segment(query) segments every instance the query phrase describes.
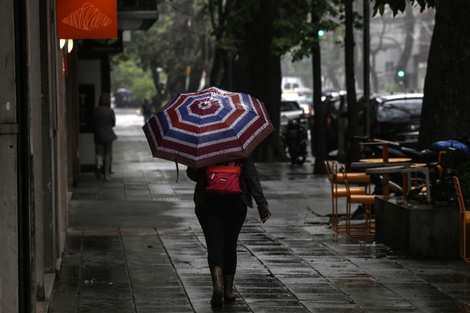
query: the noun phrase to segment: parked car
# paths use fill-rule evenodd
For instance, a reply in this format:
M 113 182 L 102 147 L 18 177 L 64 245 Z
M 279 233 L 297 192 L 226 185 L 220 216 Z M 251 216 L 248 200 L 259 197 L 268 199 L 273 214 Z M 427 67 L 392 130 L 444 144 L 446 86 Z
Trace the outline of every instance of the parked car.
M 400 142 L 406 145 L 412 146 L 417 143 L 419 134 L 421 111 L 423 98 L 423 94 L 400 94 L 396 95 L 381 95 L 370 98 L 369 107 L 371 108 L 370 121 L 370 136 L 374 138 Z M 366 108 L 362 113 L 367 114 Z
M 298 101 L 290 100 L 288 101 L 281 101 L 281 105 L 280 110 L 281 117 L 280 121 L 281 131 L 287 126 L 289 120 L 300 118 L 304 116 L 304 111 L 301 107 Z

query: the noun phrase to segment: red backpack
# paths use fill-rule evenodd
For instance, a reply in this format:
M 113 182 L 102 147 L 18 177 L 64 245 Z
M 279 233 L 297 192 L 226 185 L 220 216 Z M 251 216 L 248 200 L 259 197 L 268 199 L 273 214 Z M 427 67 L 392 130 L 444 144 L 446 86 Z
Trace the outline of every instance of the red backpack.
M 214 165 L 206 167 L 207 186 L 204 191 L 211 193 L 226 194 L 241 194 L 242 192 L 240 185 L 241 165 L 235 161 L 231 161 L 226 164 L 227 165 L 221 164 Z

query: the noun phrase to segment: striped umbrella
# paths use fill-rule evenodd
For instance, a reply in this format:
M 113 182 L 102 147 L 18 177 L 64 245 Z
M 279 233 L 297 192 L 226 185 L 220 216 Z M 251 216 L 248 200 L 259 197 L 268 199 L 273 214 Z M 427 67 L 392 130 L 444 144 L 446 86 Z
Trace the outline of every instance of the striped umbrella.
M 196 168 L 244 157 L 248 156 L 260 142 L 268 136 L 274 129 L 264 106 L 261 101 L 247 94 L 226 91 L 215 87 L 212 87 L 192 93 L 179 94 L 171 100 L 144 125 L 143 129 L 154 157 L 170 160 Z

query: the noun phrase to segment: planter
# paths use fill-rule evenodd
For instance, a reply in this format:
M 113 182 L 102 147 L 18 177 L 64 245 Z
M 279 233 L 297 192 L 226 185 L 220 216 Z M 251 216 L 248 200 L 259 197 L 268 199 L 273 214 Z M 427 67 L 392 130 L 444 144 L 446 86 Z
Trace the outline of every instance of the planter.
M 412 201 L 405 203 L 402 197 L 390 198 L 386 201 L 381 197 L 376 197 L 375 204 L 376 234 L 376 238 L 377 242 L 383 243 L 412 257 L 418 258 L 433 257 L 452 258 L 459 257 L 460 230 L 459 229 L 459 208 L 455 206 L 435 206 Z

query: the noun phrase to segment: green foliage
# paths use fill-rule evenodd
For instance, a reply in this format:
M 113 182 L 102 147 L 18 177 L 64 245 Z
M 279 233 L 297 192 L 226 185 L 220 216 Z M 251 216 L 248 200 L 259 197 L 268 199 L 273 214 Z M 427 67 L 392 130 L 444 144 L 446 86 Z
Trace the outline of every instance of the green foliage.
M 438 4 L 440 0 L 374 0 L 373 15 L 375 16 L 378 12 L 378 14 L 383 15 L 384 14 L 386 5 L 390 5 L 389 6 L 393 12 L 394 17 L 399 11 L 403 13 L 406 8 L 406 3 L 408 2 L 412 5 L 416 5 L 420 6 L 422 12 L 427 8 L 435 8 Z
M 126 88 L 132 91 L 134 95 L 139 99 L 143 99 L 145 97 L 155 97 L 156 92 L 152 77 L 148 70 L 146 71 L 139 67 L 133 59 L 118 62 L 117 60 L 113 59 L 113 67 L 111 75 L 111 85 L 113 90 L 120 88 Z
M 292 0 L 285 3 L 281 11 L 280 18 L 275 22 L 275 26 L 278 32 L 278 36 L 274 40 L 274 47 L 275 53 L 279 55 L 292 54 L 293 61 L 298 61 L 304 58 L 311 56 L 314 43 L 319 40 L 325 40 L 329 33 L 335 31 L 343 24 L 345 16 L 344 13 L 344 2 L 352 0 L 336 0 L 332 1 L 324 0 Z M 362 27 L 361 18 L 356 12 L 354 17 L 355 23 L 355 27 Z M 326 35 L 320 39 L 318 36 L 319 29 L 325 31 Z
M 215 47 L 221 49 L 235 51 L 238 49 L 239 42 L 237 38 L 241 38 L 244 31 L 244 26 L 251 22 L 255 11 L 259 8 L 261 1 L 259 0 L 239 0 L 238 3 L 221 0 L 208 0 L 208 11 L 210 18 L 212 30 L 211 34 L 215 39 Z
M 136 64 L 142 68 L 145 72 L 150 74 L 156 89 L 156 95 L 155 102 L 157 107 L 174 94 L 184 92 L 188 89 L 195 89 L 199 84 L 203 70 L 209 61 L 211 43 L 208 39 L 209 31 L 207 27 L 207 0 L 169 0 L 159 2 L 159 18 L 151 28 L 146 31 L 133 31 L 131 35 L 131 42 L 125 43 L 124 53 L 119 56 L 119 61 L 125 61 L 133 58 Z M 187 68 L 191 68 L 191 86 L 186 85 Z M 161 73 L 156 70 L 161 68 Z M 164 74 L 164 79 L 159 73 Z

